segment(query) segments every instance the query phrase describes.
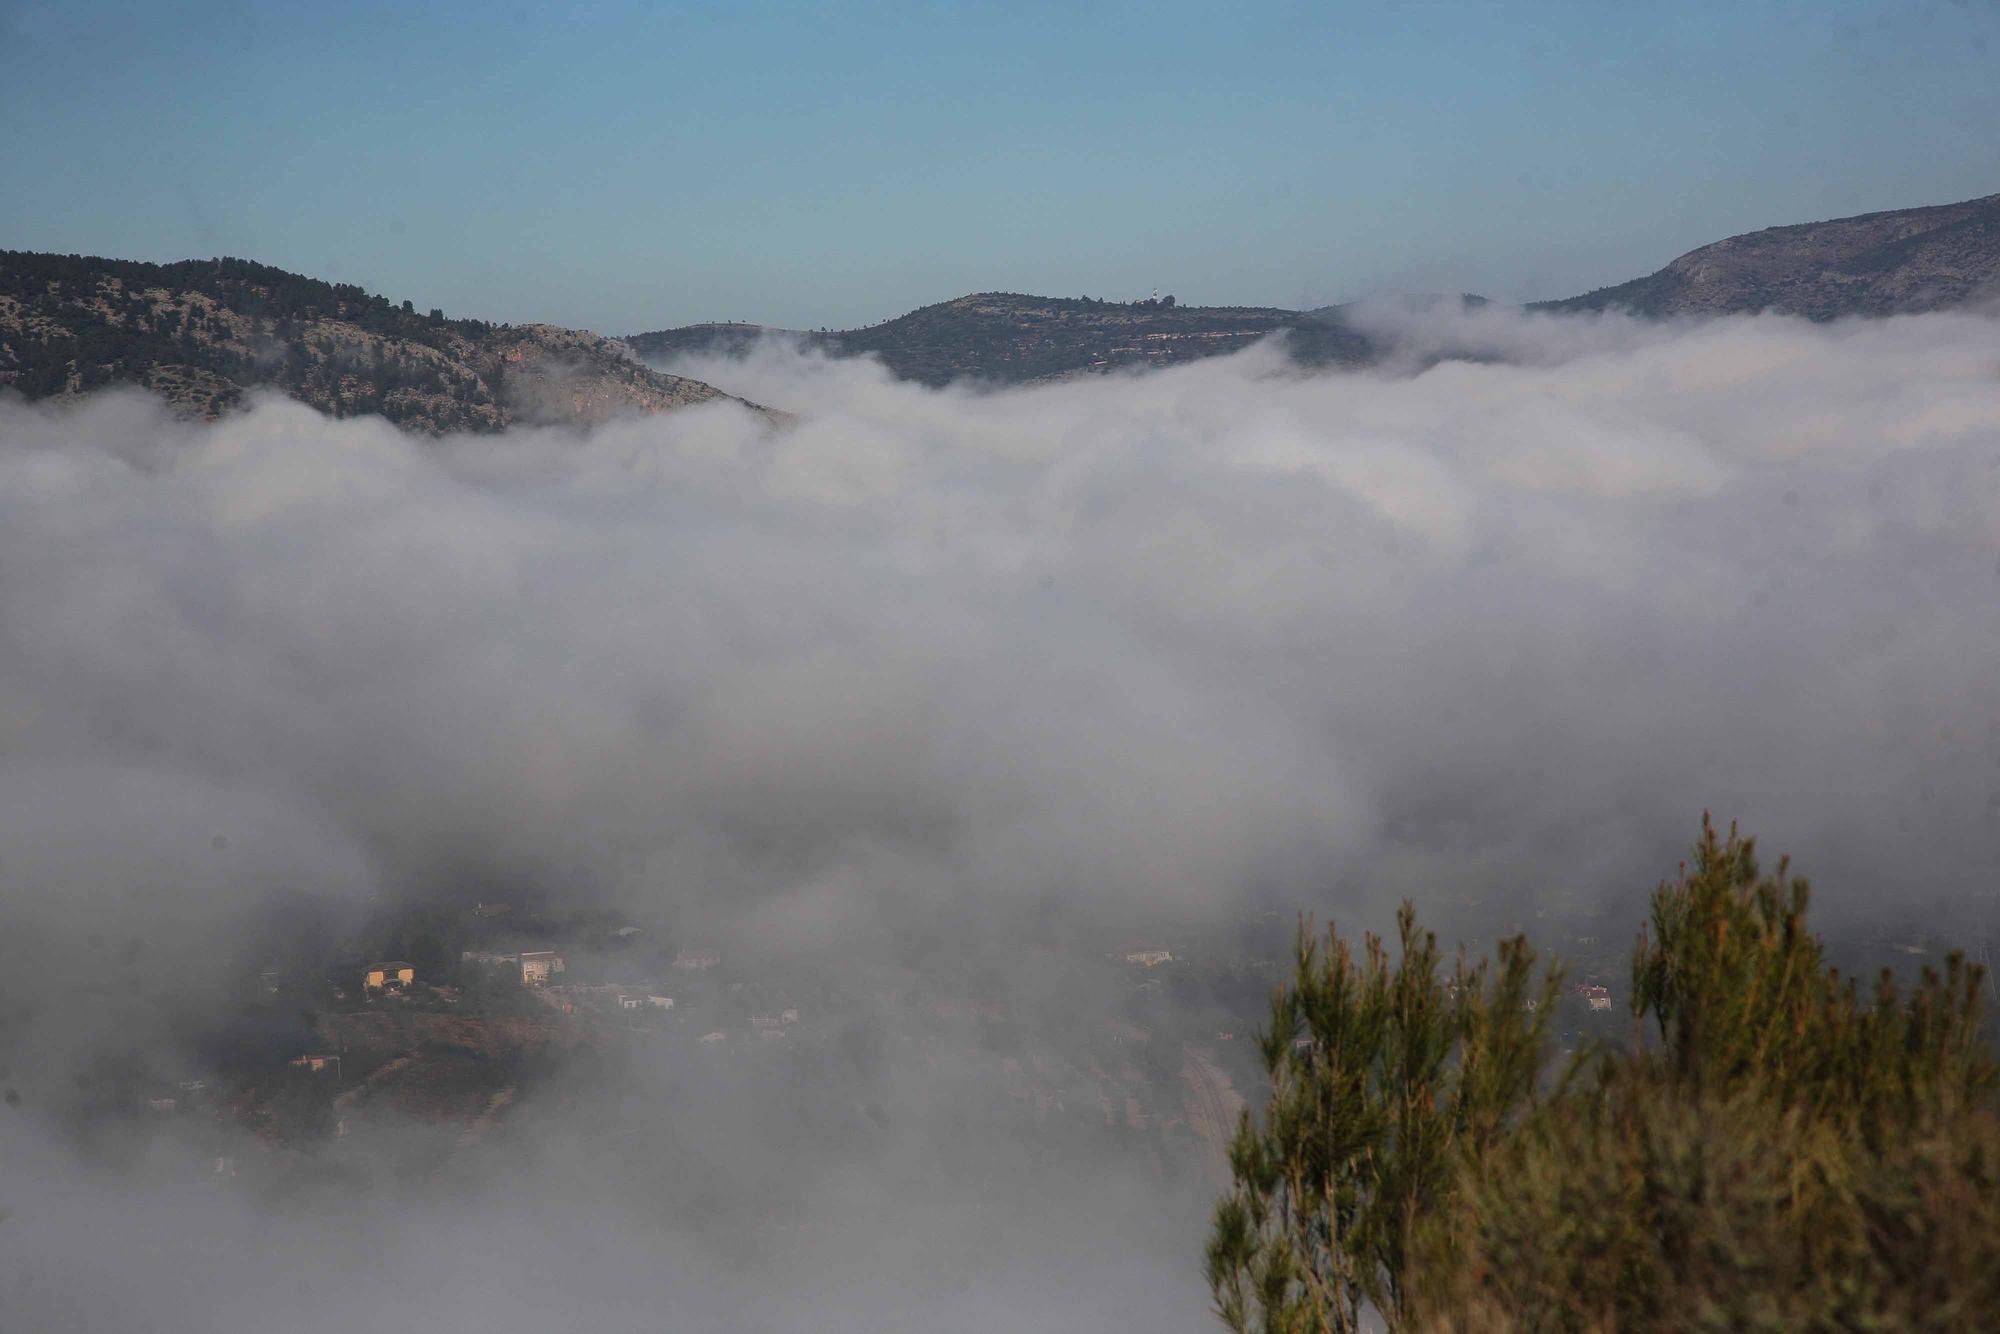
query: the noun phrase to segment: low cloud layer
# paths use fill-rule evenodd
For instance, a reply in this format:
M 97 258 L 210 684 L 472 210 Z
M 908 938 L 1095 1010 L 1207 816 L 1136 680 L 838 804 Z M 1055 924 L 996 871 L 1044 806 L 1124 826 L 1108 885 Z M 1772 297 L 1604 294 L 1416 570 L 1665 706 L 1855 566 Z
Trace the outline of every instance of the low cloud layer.
M 1375 926 L 1407 895 L 1449 936 L 1466 899 L 1503 921 L 1558 896 L 1614 904 L 1623 931 L 1710 808 L 1796 856 L 1829 913 L 1986 925 L 2000 826 L 2000 321 L 1947 315 L 1820 327 L 1761 317 L 1678 328 L 1485 312 L 1398 332 L 1490 359 L 1302 376 L 1271 347 L 1161 373 L 990 393 L 927 390 L 773 345 L 749 358 L 672 367 L 801 417 L 783 433 L 726 404 L 598 428 L 428 442 L 270 399 L 213 427 L 171 423 L 145 398 L 105 394 L 67 411 L 0 402 L 0 945 L 18 996 L 137 936 L 153 947 L 106 965 L 148 979 L 191 951 L 222 947 L 278 895 L 346 905 L 539 894 L 613 906 L 690 935 L 807 960 L 862 954 L 885 964 L 937 937 L 1004 975 L 1036 930 L 1137 931 L 1303 909 Z M 989 1314 L 1039 1280 L 968 1223 L 956 1283 L 928 1287 L 910 1327 L 982 1327 L 947 1315 L 956 1299 Z M 755 1284 L 762 1328 L 898 1327 L 864 1276 L 835 1320 L 810 1301 L 832 1272 L 815 1258 Z M 62 1201 L 64 1227 L 82 1231 L 126 1189 L 46 1163 L 3 1188 Z M 20 1006 L 5 1036 L 17 1069 L 87 1039 L 88 1017 Z M 635 1225 L 622 1221 L 563 1278 L 616 1294 Z M 1162 1250 L 1137 1241 L 1106 1252 L 1107 1292 L 1147 1293 Z M 1054 1201 L 1069 1214 L 1144 1215 L 1105 1184 Z M 433 1245 L 471 1256 L 477 1229 L 461 1217 Z M 1191 1250 L 1160 1271 L 1177 1294 L 1199 1273 Z M 253 1230 L 256 1204 L 232 1199 L 215 1226 Z M 385 1292 L 414 1291 L 415 1269 L 384 1259 Z M 296 1218 L 257 1244 L 312 1249 Z M 678 1292 L 726 1290 L 692 1258 Z M 275 1308 L 245 1299 L 216 1315 L 229 1328 Z M 1042 1292 L 1083 1291 L 1091 1276 L 1071 1271 Z M 807 1212 L 854 1198 L 843 1180 Z M 323 1293 L 298 1309 L 335 1324 Z

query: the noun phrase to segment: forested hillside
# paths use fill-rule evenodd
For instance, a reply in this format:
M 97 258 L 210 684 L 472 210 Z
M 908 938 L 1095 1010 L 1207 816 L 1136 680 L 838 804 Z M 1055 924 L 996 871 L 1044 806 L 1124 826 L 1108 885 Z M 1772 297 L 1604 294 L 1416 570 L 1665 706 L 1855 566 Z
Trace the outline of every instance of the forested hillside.
M 237 405 L 252 388 L 270 387 L 336 416 L 379 415 L 417 432 L 493 431 L 518 422 L 592 422 L 625 411 L 652 412 L 724 397 L 709 385 L 643 368 L 621 344 L 588 332 L 543 325 L 496 325 L 425 312 L 349 284 L 332 284 L 241 259 L 225 258 L 160 265 L 102 258 L 0 251 L 0 383 L 34 399 L 80 394 L 110 384 L 133 384 L 158 393 L 184 413 L 211 419 Z
M 1193 307 L 1179 305 L 1173 297 L 1124 303 L 1084 297 L 1056 298 L 1009 293 L 978 293 L 931 305 L 870 327 L 830 332 L 767 331 L 755 325 L 706 324 L 633 335 L 626 340 L 643 356 L 655 361 L 690 352 L 738 353 L 761 333 L 779 334 L 834 356 L 874 355 L 899 378 L 935 386 L 962 380 L 1000 384 L 1030 383 L 1137 367 L 1171 365 L 1237 351 L 1273 334 L 1283 334 L 1292 359 L 1310 366 L 1366 363 L 1375 351 L 1367 338 L 1335 319 L 1266 307 Z

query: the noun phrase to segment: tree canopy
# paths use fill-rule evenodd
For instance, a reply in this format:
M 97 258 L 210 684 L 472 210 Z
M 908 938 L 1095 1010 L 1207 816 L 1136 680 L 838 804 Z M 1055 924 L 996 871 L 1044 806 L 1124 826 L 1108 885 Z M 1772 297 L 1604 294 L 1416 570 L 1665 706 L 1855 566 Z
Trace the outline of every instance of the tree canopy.
M 1261 1046 L 1272 1094 L 1260 1117 L 1244 1116 L 1231 1152 L 1235 1187 L 1218 1205 L 1206 1259 L 1217 1312 L 1229 1329 L 1277 1334 L 1362 1328 L 1370 1313 L 1393 1330 L 2000 1329 L 2000 1068 L 1983 1034 L 1982 971 L 1956 954 L 1902 991 L 1886 970 L 1868 992 L 1833 968 L 1806 924 L 1809 888 L 1782 863 L 1766 876 L 1749 839 L 1705 822 L 1690 865 L 1656 890 L 1632 960 L 1630 1043 L 1584 1049 L 1558 1067 L 1549 1052 L 1548 1023 L 1561 980 L 1519 937 L 1500 943 L 1495 961 L 1442 968 L 1435 940 L 1404 906 L 1397 960 L 1372 936 L 1358 954 L 1332 930 L 1323 949 L 1302 925 L 1291 985 L 1276 995 Z

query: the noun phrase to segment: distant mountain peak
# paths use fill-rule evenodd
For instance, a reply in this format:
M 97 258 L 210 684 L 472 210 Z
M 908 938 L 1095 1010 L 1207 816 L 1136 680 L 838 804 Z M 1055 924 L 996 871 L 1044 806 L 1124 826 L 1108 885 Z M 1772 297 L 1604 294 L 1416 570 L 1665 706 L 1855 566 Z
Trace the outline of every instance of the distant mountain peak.
M 1684 254 L 1653 274 L 1564 300 L 1539 303 L 1537 309 L 1565 312 L 1617 309 L 1652 317 L 1775 311 L 1820 320 L 1856 315 L 1878 316 L 1950 309 L 2000 297 L 2000 193 L 1958 203 L 1878 212 L 1820 222 L 1779 226 L 1726 238 Z

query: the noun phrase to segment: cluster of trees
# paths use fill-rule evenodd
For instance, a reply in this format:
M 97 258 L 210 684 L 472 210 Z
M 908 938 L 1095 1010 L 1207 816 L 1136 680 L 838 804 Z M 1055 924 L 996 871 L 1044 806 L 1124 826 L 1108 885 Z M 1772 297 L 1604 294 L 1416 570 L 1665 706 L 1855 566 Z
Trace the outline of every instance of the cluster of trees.
M 1374 937 L 1357 953 L 1334 932 L 1323 949 L 1302 929 L 1291 984 L 1276 997 L 1260 1050 L 1273 1087 L 1261 1118 L 1245 1117 L 1232 1149 L 1235 1189 L 1217 1206 L 1206 1270 L 1222 1323 L 1238 1331 L 1359 1330 L 1369 1313 L 1395 1330 L 2000 1329 L 2000 1067 L 1983 1034 L 1982 972 L 1955 955 L 1903 994 L 1886 971 L 1868 993 L 1832 968 L 1805 923 L 1808 887 L 1783 864 L 1763 874 L 1752 841 L 1705 824 L 1690 867 L 1658 889 L 1633 959 L 1630 1045 L 1581 1051 L 1558 1070 L 1549 1063 L 1548 1023 L 1562 977 L 1518 938 L 1501 943 L 1495 960 L 1444 967 L 1434 940 L 1404 907 L 1397 959 Z

